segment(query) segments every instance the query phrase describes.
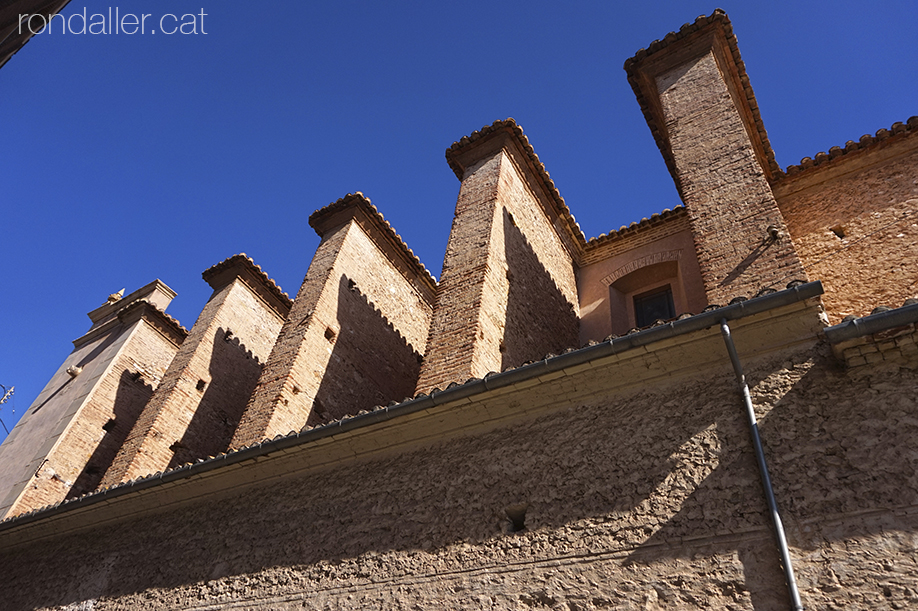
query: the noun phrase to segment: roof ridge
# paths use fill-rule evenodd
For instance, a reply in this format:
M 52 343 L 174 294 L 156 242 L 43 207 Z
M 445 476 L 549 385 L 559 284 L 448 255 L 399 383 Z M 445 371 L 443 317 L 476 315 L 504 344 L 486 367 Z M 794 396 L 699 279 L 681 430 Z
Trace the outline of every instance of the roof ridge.
M 850 140 L 846 142 L 844 148 L 837 146 L 831 146 L 827 152 L 821 151 L 813 157 L 803 157 L 799 164 L 789 166 L 776 177 L 780 179 L 789 176 L 793 176 L 810 169 L 824 164 L 827 162 L 860 150 L 864 150 L 890 138 L 901 134 L 918 132 L 918 116 L 912 116 L 904 123 L 900 121 L 893 123 L 889 129 L 881 128 L 872 137 L 869 133 L 862 135 L 857 142 Z
M 678 204 L 671 209 L 667 208 L 658 213 L 654 213 L 649 217 L 644 217 L 639 221 L 635 221 L 627 225 L 623 225 L 617 230 L 612 230 L 607 234 L 602 232 L 599 236 L 588 238 L 586 246 L 589 250 L 611 240 L 619 238 L 623 238 L 625 234 L 635 232 L 656 225 L 673 217 L 686 212 L 686 208 L 684 204 Z

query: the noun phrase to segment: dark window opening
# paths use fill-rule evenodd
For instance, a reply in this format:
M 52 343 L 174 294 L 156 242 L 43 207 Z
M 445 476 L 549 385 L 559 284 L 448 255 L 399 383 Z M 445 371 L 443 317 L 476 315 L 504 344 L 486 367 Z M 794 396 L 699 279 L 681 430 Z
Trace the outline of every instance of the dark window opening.
M 102 427 L 103 431 L 110 432 L 115 428 L 116 424 L 115 419 L 109 419 Z
M 667 320 L 675 317 L 674 305 L 672 292 L 670 284 L 666 286 L 634 297 L 634 306 L 636 325 L 639 328 L 648 326 L 652 324 L 657 320 Z

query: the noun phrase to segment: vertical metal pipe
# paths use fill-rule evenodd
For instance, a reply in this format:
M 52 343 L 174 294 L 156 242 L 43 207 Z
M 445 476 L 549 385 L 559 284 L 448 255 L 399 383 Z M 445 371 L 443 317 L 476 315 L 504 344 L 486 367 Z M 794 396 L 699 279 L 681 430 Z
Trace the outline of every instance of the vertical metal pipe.
M 721 330 L 742 394 L 756 457 L 765 494 L 772 519 L 793 610 L 798 611 L 804 611 L 800 598 L 794 574 L 783 525 L 781 520 L 765 458 L 750 393 L 726 318 L 721 320 Z

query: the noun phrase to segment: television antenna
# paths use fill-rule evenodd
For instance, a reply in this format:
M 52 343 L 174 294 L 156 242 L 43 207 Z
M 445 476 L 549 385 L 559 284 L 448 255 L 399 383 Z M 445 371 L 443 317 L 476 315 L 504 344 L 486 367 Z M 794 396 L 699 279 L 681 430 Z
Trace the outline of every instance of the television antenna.
M 2 398 L 0 398 L 0 405 L 6 403 L 12 396 L 16 387 L 12 386 L 7 389 L 4 385 L 0 384 L 0 389 L 3 393 Z M 9 436 L 9 432 L 1 418 L 0 420 L 0 424 L 6 432 Z

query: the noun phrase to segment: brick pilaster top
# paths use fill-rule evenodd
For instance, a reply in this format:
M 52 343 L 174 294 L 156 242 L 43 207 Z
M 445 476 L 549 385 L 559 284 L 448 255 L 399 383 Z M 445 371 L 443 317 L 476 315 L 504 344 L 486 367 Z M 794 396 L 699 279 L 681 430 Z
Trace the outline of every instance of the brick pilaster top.
M 148 301 L 163 311 L 175 296 L 176 292 L 160 280 L 157 279 L 121 298 L 116 294 L 110 296 L 108 302 L 93 310 L 87 314 L 93 323 L 94 328 L 113 318 L 123 309 L 127 307 L 135 301 L 140 300 Z
M 679 182 L 668 143 L 668 137 L 659 106 L 658 95 L 653 77 L 660 72 L 678 65 L 712 49 L 720 61 L 726 64 L 722 68 L 761 164 L 769 181 L 781 173 L 761 118 L 758 106 L 737 45 L 731 22 L 723 10 L 717 9 L 709 16 L 699 16 L 694 22 L 684 24 L 678 32 L 670 32 L 661 40 L 655 40 L 645 49 L 641 49 L 625 62 L 624 68 L 644 116 L 677 186 Z
M 289 296 L 249 257 L 244 252 L 232 256 L 202 272 L 203 279 L 216 291 L 224 287 L 235 279 L 240 278 L 274 310 L 281 318 L 286 318 L 293 303 Z
M 507 137 L 517 145 L 532 176 L 542 188 L 552 212 L 560 219 L 567 236 L 562 236 L 562 240 L 573 250 L 572 254 L 577 260 L 586 244 L 586 239 L 580 227 L 540 159 L 534 150 L 523 130 L 512 117 L 505 120 L 498 120 L 453 143 L 446 151 L 445 155 L 449 165 L 459 179 L 463 179 L 468 159 L 473 158 L 470 154 L 477 150 L 486 151 L 486 145 L 502 136 Z
M 136 291 L 127 298 L 107 305 L 112 306 L 119 306 L 108 315 L 94 324 L 88 332 L 73 341 L 74 346 L 78 348 L 109 332 L 120 325 L 129 325 L 141 319 L 145 321 L 178 346 L 187 338 L 188 330 L 160 307 L 161 302 L 155 301 L 156 295 L 147 293 L 138 298 L 131 298 L 142 291 Z
M 332 203 L 313 212 L 309 218 L 309 223 L 321 238 L 331 230 L 353 219 L 366 231 L 383 252 L 389 255 L 390 260 L 403 274 L 407 272 L 422 283 L 431 295 L 435 295 L 437 283 L 420 260 L 391 225 L 363 193 L 358 191 L 348 194 Z
M 118 319 L 126 325 L 142 319 L 155 328 L 176 345 L 180 345 L 188 335 L 188 330 L 174 318 L 149 301 L 143 300 L 137 300 L 118 313 Z
M 178 345 L 187 337 L 187 331 L 177 320 L 165 313 L 165 309 L 177 293 L 161 281 L 157 279 L 123 297 L 116 294 L 111 295 L 106 303 L 87 314 L 93 323 L 85 334 L 73 341 L 74 346 L 78 347 L 108 332 L 120 323 L 128 324 L 134 322 L 142 316 L 150 323 Z

